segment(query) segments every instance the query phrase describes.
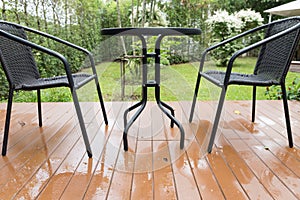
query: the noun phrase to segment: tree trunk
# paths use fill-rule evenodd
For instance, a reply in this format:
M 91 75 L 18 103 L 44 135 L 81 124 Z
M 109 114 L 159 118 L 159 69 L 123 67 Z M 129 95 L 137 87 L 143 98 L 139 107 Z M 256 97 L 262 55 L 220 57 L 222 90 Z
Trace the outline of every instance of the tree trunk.
M 29 26 L 28 19 L 28 11 L 27 10 L 28 6 L 27 1 L 23 1 L 24 11 L 24 16 L 25 20 L 24 18 L 26 26 Z
M 118 24 L 120 28 L 122 27 L 121 20 L 120 5 L 119 0 L 116 0 L 117 6 L 118 21 Z M 120 37 L 122 46 L 123 47 L 124 55 L 127 55 L 127 52 L 124 40 L 124 39 L 122 36 Z
M 151 2 L 151 16 L 150 21 L 152 22 L 154 18 L 155 12 L 155 8 L 156 2 L 157 1 L 153 0 Z
M 15 6 L 13 10 L 15 14 L 17 23 L 21 24 L 20 23 L 20 19 L 18 11 L 18 1 L 15 1 Z
M 38 9 L 39 11 L 39 0 L 34 0 L 35 11 L 36 17 L 37 29 L 40 30 L 41 30 L 41 27 L 39 15 Z
M 45 6 L 45 2 L 46 4 L 45 0 L 42 0 L 43 15 L 44 20 L 44 24 L 45 32 L 48 32 L 48 26 L 47 19 L 48 21 L 47 16 L 47 6 Z
M 142 22 L 142 27 L 146 26 L 145 25 L 146 17 L 146 0 L 143 0 L 143 9 Z
M 6 20 L 6 4 L 5 0 L 2 0 L 2 14 L 1 12 L 2 16 L 2 19 L 5 20 Z

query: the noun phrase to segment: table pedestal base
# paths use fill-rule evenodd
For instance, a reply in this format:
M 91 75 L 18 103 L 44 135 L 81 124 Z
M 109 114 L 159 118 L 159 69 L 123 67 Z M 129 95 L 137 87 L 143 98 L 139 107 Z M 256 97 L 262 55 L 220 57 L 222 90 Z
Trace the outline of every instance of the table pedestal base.
M 125 110 L 124 115 L 124 129 L 123 136 L 124 150 L 128 152 L 128 145 L 127 134 L 129 129 L 134 122 L 144 109 L 146 105 L 147 101 L 147 88 L 150 87 L 155 87 L 155 96 L 157 104 L 162 111 L 171 119 L 171 125 L 170 123 L 171 128 L 173 128 L 175 123 L 180 130 L 181 135 L 180 142 L 180 148 L 183 149 L 184 145 L 184 141 L 185 135 L 184 130 L 182 126 L 179 121 L 175 118 L 175 113 L 173 108 L 160 100 L 160 85 L 158 84 L 153 84 L 150 86 L 144 85 L 142 88 L 142 100 Z M 139 106 L 139 108 L 129 121 L 127 124 L 127 116 L 129 112 L 137 108 L 138 108 Z

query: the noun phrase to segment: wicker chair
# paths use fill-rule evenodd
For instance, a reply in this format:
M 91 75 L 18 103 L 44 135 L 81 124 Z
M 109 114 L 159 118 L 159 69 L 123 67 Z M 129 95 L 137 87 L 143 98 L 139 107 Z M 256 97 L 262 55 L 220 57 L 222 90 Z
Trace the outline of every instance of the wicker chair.
M 200 83 L 201 77 L 203 77 L 222 89 L 221 92 L 210 139 L 208 146 L 209 154 L 212 150 L 224 101 L 228 85 L 246 85 L 253 86 L 252 113 L 252 123 L 255 119 L 255 110 L 256 88 L 258 86 L 263 86 L 280 85 L 282 90 L 283 105 L 284 107 L 289 146 L 293 148 L 293 142 L 291 129 L 285 84 L 285 79 L 293 56 L 299 42 L 300 22 L 300 17 L 294 17 L 272 22 L 268 24 L 260 26 L 223 41 L 215 45 L 208 48 L 203 52 L 201 60 L 192 103 L 189 121 L 192 121 Z M 213 50 L 217 51 L 219 47 L 240 38 L 250 38 L 255 33 L 262 30 L 265 31 L 265 35 L 264 39 L 257 42 L 235 52 L 230 59 L 227 66 L 226 71 L 203 71 L 204 62 L 208 53 Z M 232 73 L 233 64 L 237 57 L 250 51 L 256 48 L 260 48 L 260 50 L 253 74 Z
M 1 64 L 7 78 L 9 85 L 9 91 L 7 109 L 4 133 L 2 151 L 2 155 L 5 156 L 7 151 L 7 146 L 10 122 L 12 104 L 14 91 L 21 90 L 37 90 L 38 108 L 39 126 L 42 126 L 41 97 L 40 89 L 59 87 L 69 87 L 72 95 L 76 111 L 81 129 L 87 152 L 89 157 L 92 157 L 92 153 L 85 126 L 76 91 L 78 89 L 87 83 L 93 80 L 95 81 L 99 99 L 105 123 L 108 124 L 106 113 L 93 58 L 90 52 L 85 49 L 63 40 L 43 32 L 38 31 L 21 25 L 4 21 L 0 21 L 0 54 Z M 59 53 L 48 48 L 39 45 L 32 42 L 27 39 L 27 34 L 28 32 L 56 41 L 60 45 L 66 45 L 66 46 L 82 52 L 89 58 L 93 73 L 91 74 L 72 74 L 71 72 L 70 65 L 65 57 Z M 61 66 L 56 66 L 65 68 L 66 75 L 47 78 L 41 78 L 31 49 L 35 49 L 57 58 L 62 62 Z

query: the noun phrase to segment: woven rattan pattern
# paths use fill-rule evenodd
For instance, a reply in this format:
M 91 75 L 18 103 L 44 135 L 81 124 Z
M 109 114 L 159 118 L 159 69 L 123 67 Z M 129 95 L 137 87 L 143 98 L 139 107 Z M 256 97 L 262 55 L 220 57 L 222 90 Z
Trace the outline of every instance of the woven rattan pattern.
M 254 74 L 260 74 L 269 79 L 276 79 L 279 83 L 281 78 L 285 78 L 289 65 L 289 57 L 292 44 L 293 45 L 296 35 L 297 37 L 298 31 L 296 30 L 286 35 L 268 43 L 262 47 Z M 287 29 L 299 23 L 299 19 L 292 20 L 284 21 L 273 25 L 267 30 L 266 37 L 269 37 Z
M 2 64 L 8 76 L 9 81 L 13 86 L 17 86 L 28 80 L 32 79 L 36 79 L 40 77 L 39 73 L 37 69 L 35 61 L 30 47 L 26 46 L 14 41 L 1 36 L 0 37 L 0 47 Z M 17 28 L 13 26 L 0 23 L 0 29 L 24 39 L 27 39 L 26 35 L 24 30 L 20 28 Z
M 69 82 L 66 76 L 59 76 L 48 78 L 41 78 L 33 55 L 30 47 L 21 44 L 15 41 L 6 38 L 0 35 L 1 44 L 0 42 L 0 52 L 2 64 L 7 74 L 9 81 L 13 87 L 17 90 L 21 89 L 24 90 L 30 90 L 47 88 L 54 87 L 62 87 L 60 86 L 70 87 Z M 0 29 L 19 37 L 28 40 L 24 29 L 17 27 L 13 25 L 4 24 L 0 23 Z M 76 85 L 86 79 L 92 75 L 86 74 L 73 74 L 72 77 L 73 77 L 74 85 Z

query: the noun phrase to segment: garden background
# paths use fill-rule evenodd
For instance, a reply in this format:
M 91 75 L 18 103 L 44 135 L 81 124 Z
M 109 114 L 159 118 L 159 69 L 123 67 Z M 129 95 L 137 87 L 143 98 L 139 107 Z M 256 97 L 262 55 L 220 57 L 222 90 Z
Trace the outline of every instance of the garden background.
M 43 31 L 69 41 L 85 48 L 93 52 L 101 77 L 100 83 L 106 100 L 113 99 L 110 89 L 115 87 L 110 84 L 116 84 L 119 79 L 119 63 L 112 64 L 110 73 L 106 75 L 102 64 L 117 55 L 108 55 L 102 43 L 108 39 L 100 35 L 101 28 L 114 27 L 147 27 L 153 26 L 176 27 L 193 27 L 200 28 L 203 32 L 200 37 L 194 37 L 192 43 L 187 40 L 181 40 L 176 43 L 166 43 L 164 48 L 168 50 L 164 55 L 165 65 L 183 75 L 185 80 L 190 84 L 194 84 L 197 71 L 195 67 L 202 49 L 214 43 L 222 40 L 240 32 L 268 21 L 268 16 L 264 10 L 292 1 L 290 0 L 205 0 L 201 1 L 197 0 L 120 0 L 90 0 L 86 1 L 76 0 L 0 0 L 0 16 L 1 20 L 11 21 Z M 30 40 L 53 49 L 67 56 L 68 60 L 71 64 L 73 72 L 85 70 L 84 56 L 65 48 L 45 39 L 28 35 Z M 34 52 L 42 77 L 59 75 L 63 74 L 64 69 L 59 67 L 59 61 L 40 52 Z M 245 42 L 234 44 L 223 50 L 224 55 L 212 55 L 209 65 L 220 68 L 226 66 L 226 60 L 232 51 L 260 37 L 258 34 L 257 38 L 252 38 Z M 42 101 L 71 101 L 71 96 L 67 88 L 65 89 L 50 89 L 43 92 Z M 289 73 L 287 82 L 290 99 L 299 99 L 299 87 L 300 83 L 297 73 Z M 276 88 L 261 88 L 258 95 L 258 99 L 280 99 L 280 91 Z M 256 62 L 252 58 L 257 52 L 247 55 L 237 62 L 235 69 L 245 72 L 251 71 L 248 66 Z M 228 91 L 228 99 L 246 99 L 251 98 L 251 94 L 241 92 L 240 88 L 233 88 Z M 7 96 L 7 81 L 1 68 L 0 70 L 0 100 L 5 100 Z M 35 101 L 36 94 L 28 92 L 19 92 L 14 101 Z M 248 12 L 259 14 L 261 19 L 253 17 L 249 19 L 244 18 Z M 176 100 L 172 95 L 162 94 L 168 100 Z M 237 27 L 235 22 L 238 17 L 244 24 Z M 222 16 L 220 23 L 216 23 L 214 16 Z M 180 45 L 188 48 L 184 53 Z M 139 90 L 134 92 L 138 99 Z M 132 47 L 132 41 L 125 44 Z M 242 12 L 246 12 L 245 16 L 239 16 Z M 111 43 L 110 47 L 118 46 Z M 187 62 L 195 63 L 189 66 Z M 131 55 L 136 53 L 132 50 Z M 217 24 L 221 26 L 212 26 Z M 194 48 L 196 43 L 198 47 Z

